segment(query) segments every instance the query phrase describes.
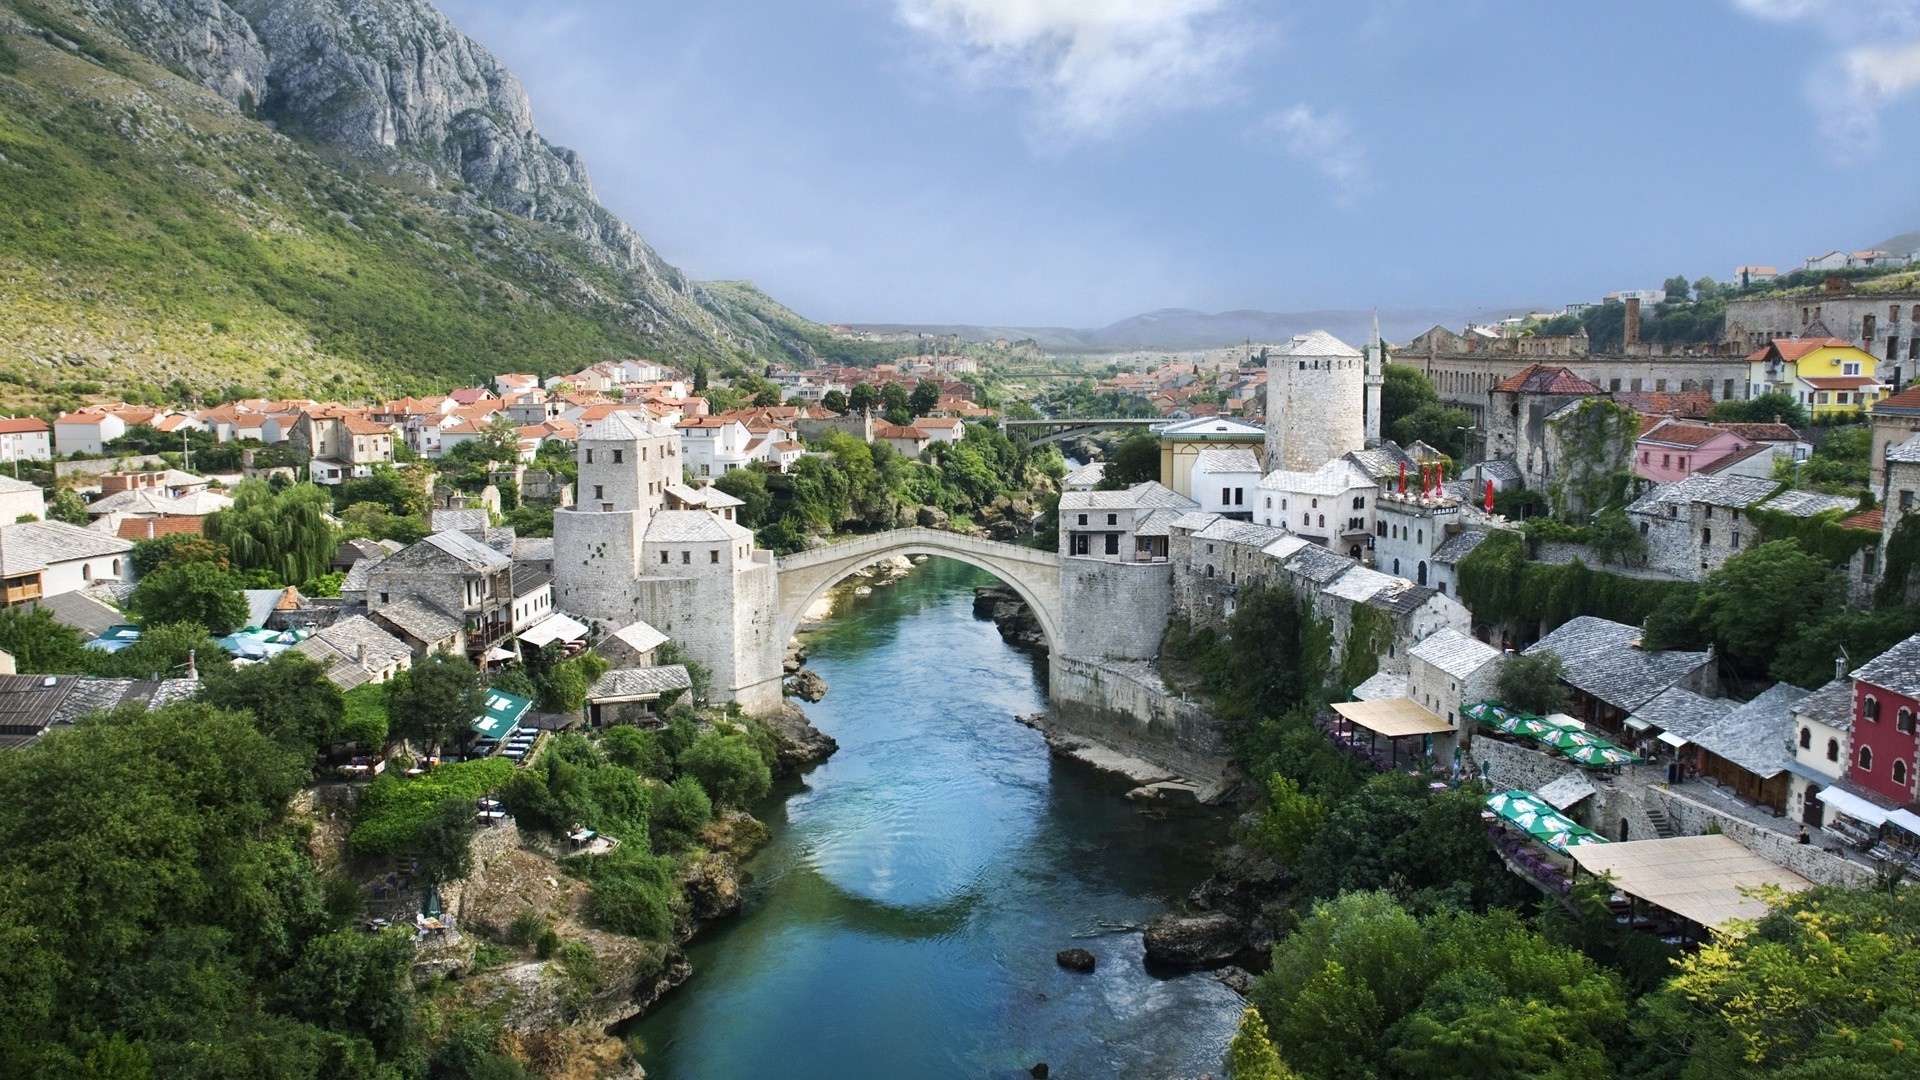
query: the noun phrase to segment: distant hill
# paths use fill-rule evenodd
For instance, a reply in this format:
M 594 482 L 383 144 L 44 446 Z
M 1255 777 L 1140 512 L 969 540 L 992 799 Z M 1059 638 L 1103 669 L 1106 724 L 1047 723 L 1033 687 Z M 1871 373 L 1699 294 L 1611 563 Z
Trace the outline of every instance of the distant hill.
M 1295 312 L 1244 310 L 1210 313 L 1187 309 L 1163 309 L 1138 315 L 1096 329 L 959 325 L 861 324 L 854 328 L 880 333 L 918 332 L 956 335 L 970 340 L 1031 339 L 1044 349 L 1057 352 L 1108 352 L 1142 350 L 1191 350 L 1223 347 L 1243 342 L 1277 342 L 1318 328 L 1357 345 L 1370 338 L 1374 311 L 1359 309 L 1331 309 Z M 1383 336 L 1391 340 L 1405 340 L 1438 324 L 1456 328 L 1467 321 L 1487 322 L 1532 310 L 1524 307 L 1500 309 L 1435 308 L 1381 309 L 1379 314 Z
M 1871 250 L 1878 250 L 1898 255 L 1910 255 L 1920 251 L 1920 232 L 1908 232 L 1887 239 L 1871 245 Z

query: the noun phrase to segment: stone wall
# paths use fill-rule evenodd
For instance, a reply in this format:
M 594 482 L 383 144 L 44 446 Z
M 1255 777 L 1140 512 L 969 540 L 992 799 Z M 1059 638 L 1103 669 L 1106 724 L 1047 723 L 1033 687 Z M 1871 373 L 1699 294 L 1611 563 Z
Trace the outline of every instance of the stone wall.
M 635 513 L 561 509 L 554 514 L 554 581 L 555 605 L 560 610 L 604 623 L 608 630 L 625 626 L 639 617 L 632 584 L 637 572 L 638 542 Z
M 1228 770 L 1230 756 L 1217 720 L 1195 703 L 1172 696 L 1149 664 L 1134 662 L 1097 662 L 1056 655 L 1051 658 L 1050 677 L 1051 705 L 1047 729 L 1053 733 L 1079 737 L 1166 768 L 1192 780 L 1216 780 Z
M 1770 830 L 1725 813 L 1680 791 L 1656 786 L 1645 789 L 1645 797 L 1655 806 L 1663 810 L 1680 835 L 1695 835 L 1707 832 L 1710 823 L 1718 822 L 1721 831 L 1763 857 L 1819 884 L 1839 884 L 1856 887 L 1868 883 L 1874 875 L 1869 868 L 1830 853 L 1816 846 L 1798 844 L 1796 836 Z
M 1106 658 L 1140 660 L 1156 656 L 1173 611 L 1173 571 L 1169 563 L 1127 563 L 1063 557 L 1060 564 L 1061 641 L 1052 643 L 1055 654 L 1091 659 Z

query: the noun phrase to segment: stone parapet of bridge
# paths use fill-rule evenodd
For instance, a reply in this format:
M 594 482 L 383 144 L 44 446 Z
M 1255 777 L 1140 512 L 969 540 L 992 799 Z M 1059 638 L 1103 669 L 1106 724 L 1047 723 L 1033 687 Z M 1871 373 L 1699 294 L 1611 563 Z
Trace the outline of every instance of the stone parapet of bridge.
M 985 570 L 1012 588 L 1032 608 L 1051 646 L 1060 640 L 1060 557 L 1055 553 L 930 528 L 914 527 L 844 539 L 777 559 L 780 630 L 778 640 L 783 642 L 796 631 L 807 610 L 829 589 L 861 569 L 897 555 L 926 555 L 950 558 Z

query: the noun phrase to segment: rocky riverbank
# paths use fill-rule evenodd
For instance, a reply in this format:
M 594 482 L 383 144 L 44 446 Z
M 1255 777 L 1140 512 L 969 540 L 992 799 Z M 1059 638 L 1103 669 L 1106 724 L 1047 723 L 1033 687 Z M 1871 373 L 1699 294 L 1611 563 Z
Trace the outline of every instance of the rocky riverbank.
M 412 967 L 413 983 L 422 990 L 441 983 L 448 1013 L 483 1013 L 497 1016 L 505 1032 L 501 1044 L 537 1075 L 582 1080 L 639 1080 L 645 1075 L 610 1029 L 645 1013 L 693 974 L 683 949 L 704 927 L 739 914 L 749 879 L 741 865 L 769 837 L 767 826 L 746 813 L 730 810 L 701 830 L 697 855 L 682 862 L 673 879 L 685 901 L 685 915 L 670 942 L 645 941 L 599 930 L 591 916 L 589 884 L 560 869 L 561 852 L 551 837 L 521 833 L 510 819 L 476 832 L 471 873 L 440 890 L 452 929 L 423 943 Z M 764 719 L 776 745 L 775 776 L 787 776 L 825 760 L 839 747 L 792 704 Z
M 1212 968 L 1220 981 L 1243 996 L 1250 988 L 1254 974 L 1270 965 L 1273 945 L 1288 929 L 1291 879 L 1286 870 L 1272 859 L 1237 842 L 1216 850 L 1214 873 L 1190 893 L 1182 909 L 1157 917 L 1142 931 L 1148 966 L 1166 970 Z
M 1020 596 L 1009 586 L 997 584 L 975 587 L 973 611 L 976 618 L 991 619 L 1004 641 L 1016 648 L 1037 655 L 1045 655 L 1048 651 L 1048 643 L 1036 615 Z

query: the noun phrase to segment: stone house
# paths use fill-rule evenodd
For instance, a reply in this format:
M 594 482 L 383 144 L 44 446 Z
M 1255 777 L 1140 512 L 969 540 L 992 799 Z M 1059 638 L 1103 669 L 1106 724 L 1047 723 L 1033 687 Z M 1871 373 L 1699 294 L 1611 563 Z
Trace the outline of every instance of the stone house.
M 468 654 L 477 657 L 512 634 L 514 590 L 511 558 L 462 531 L 438 531 L 373 565 L 365 583 L 367 608 L 372 615 L 394 624 L 415 643 L 420 654 L 451 639 Z
M 1741 799 L 1772 810 L 1777 816 L 1785 813 L 1788 801 L 1795 704 L 1810 692 L 1787 683 L 1778 683 L 1747 702 L 1735 706 L 1723 718 L 1691 739 L 1699 753 L 1701 773 L 1730 789 Z
M 637 621 L 613 631 L 593 646 L 593 651 L 605 659 L 615 668 L 645 668 L 654 667 L 660 646 L 667 642 L 667 636 L 644 621 Z
M 39 520 L 0 524 L 0 606 L 7 606 L 80 591 L 100 583 L 132 581 L 131 541 L 56 521 Z
M 1450 725 L 1458 733 L 1464 725 L 1463 712 L 1465 707 L 1495 697 L 1494 685 L 1502 655 L 1499 650 L 1452 627 L 1444 627 L 1414 645 L 1408 652 L 1408 697 Z
M 587 724 L 598 729 L 623 724 L 645 726 L 655 726 L 661 723 L 657 705 L 664 696 L 672 695 L 676 698 L 693 687 L 690 676 L 684 665 L 610 670 L 589 689 L 585 701 Z
M 1627 718 L 1664 692 L 1678 686 L 1705 697 L 1713 697 L 1719 688 L 1713 653 L 1641 648 L 1641 628 L 1583 615 L 1566 622 L 1523 651 L 1525 655 L 1554 654 L 1563 662 L 1562 680 L 1573 695 L 1568 712 L 1577 719 L 1608 732 L 1625 735 Z
M 1210 448 L 1201 452 L 1193 465 L 1191 484 L 1193 495 L 1204 511 L 1242 520 L 1253 520 L 1253 504 L 1248 495 L 1258 496 L 1257 487 L 1262 480 L 1258 458 L 1249 448 Z
M 1647 543 L 1647 566 L 1685 580 L 1699 580 L 1731 556 L 1758 544 L 1757 530 L 1744 513 L 1746 508 L 1770 496 L 1779 485 L 1772 480 L 1736 475 L 1695 475 L 1681 481 L 1653 488 L 1630 505 L 1626 512 Z
M 411 666 L 414 652 L 407 643 L 384 630 L 370 618 L 357 615 L 338 620 L 296 645 L 294 649 L 322 666 L 328 679 L 344 691 L 366 683 L 384 683 Z
M 1137 527 L 1154 511 L 1187 512 L 1197 510 L 1196 503 L 1155 481 L 1145 481 L 1120 491 L 1063 491 L 1059 504 L 1061 548 L 1063 556 L 1132 561 L 1146 561 L 1167 556 L 1164 531 L 1143 539 L 1160 541 L 1143 546 L 1136 536 Z
M 1851 757 L 1851 737 L 1855 696 L 1853 682 L 1842 673 L 1826 685 L 1793 703 L 1795 727 L 1792 737 L 1792 758 L 1787 767 L 1789 785 L 1786 813 L 1813 827 L 1824 827 L 1826 806 L 1819 794 L 1845 781 Z
M 1885 459 L 1888 451 L 1920 434 L 1920 385 L 1916 385 L 1875 403 L 1871 409 L 1872 442 L 1870 454 L 1870 487 L 1876 492 L 1882 492 L 1886 473 Z
M 1253 509 L 1252 519 L 1262 525 L 1284 529 L 1321 546 L 1359 560 L 1371 542 L 1379 487 L 1374 477 L 1346 457 L 1334 458 L 1312 471 L 1274 470 L 1258 480 L 1258 506 Z

